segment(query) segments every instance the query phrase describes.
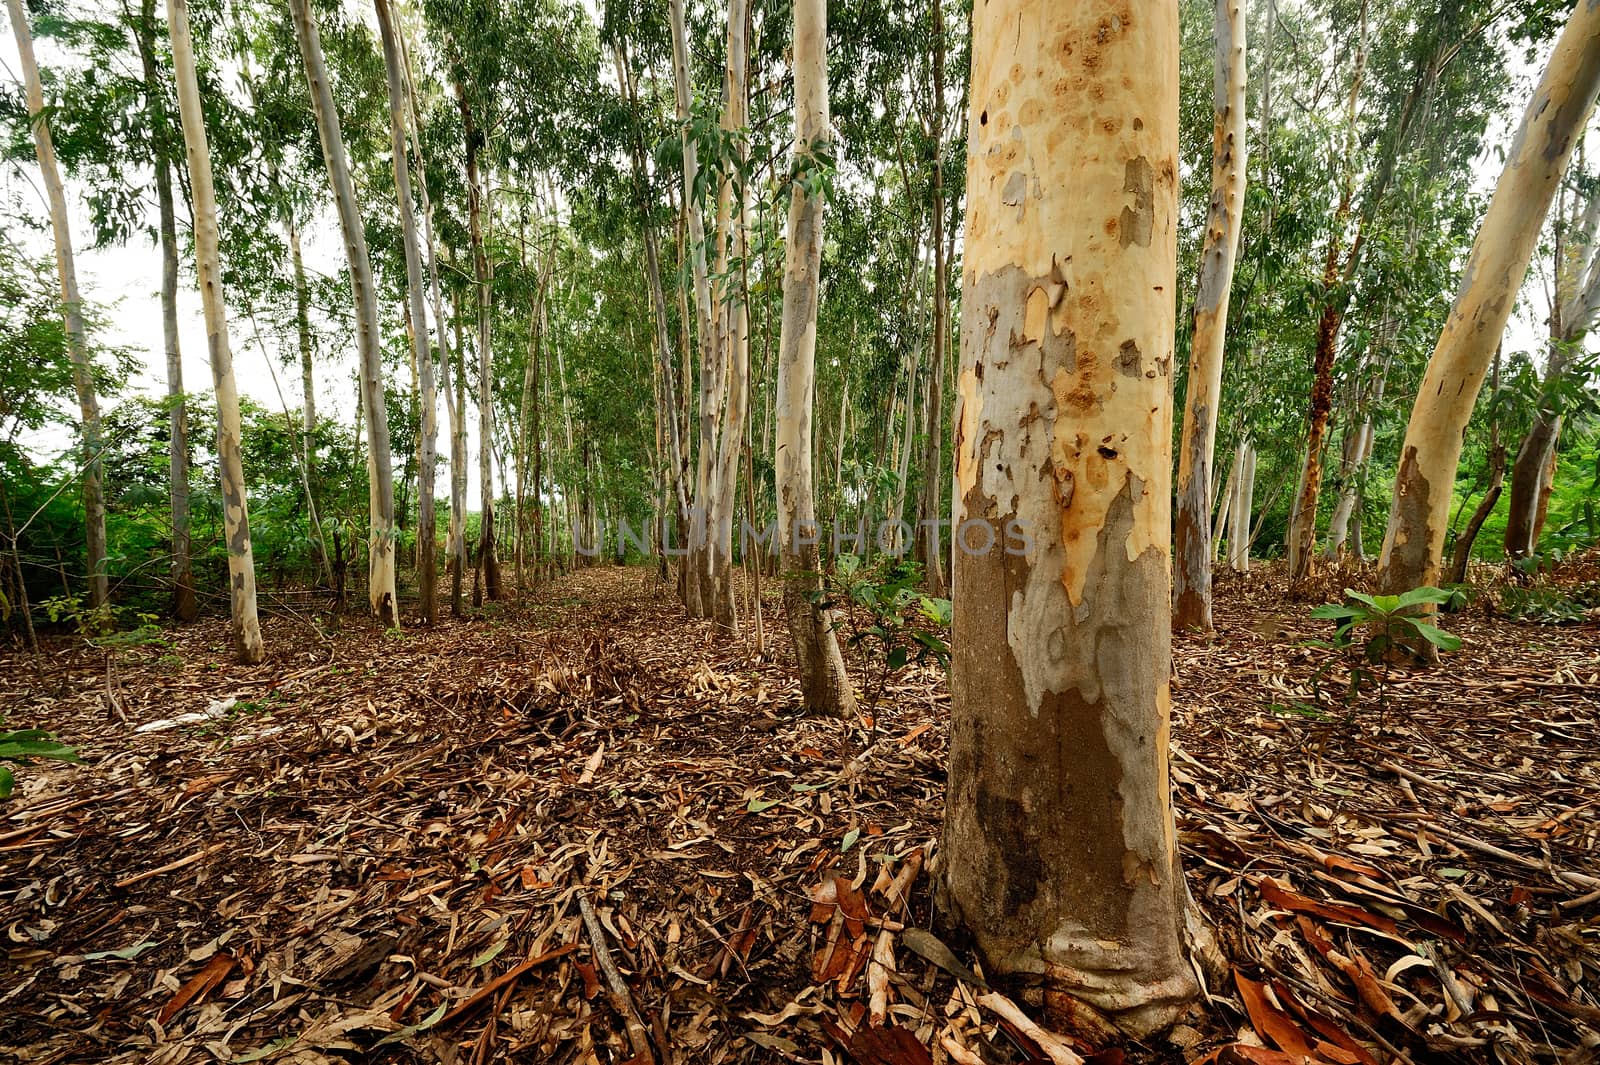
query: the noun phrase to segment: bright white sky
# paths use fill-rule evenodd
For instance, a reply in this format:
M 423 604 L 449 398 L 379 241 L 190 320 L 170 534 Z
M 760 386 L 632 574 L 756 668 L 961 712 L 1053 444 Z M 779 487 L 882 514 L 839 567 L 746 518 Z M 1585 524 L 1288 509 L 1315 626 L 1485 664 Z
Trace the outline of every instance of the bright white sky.
M 132 383 L 133 390 L 155 396 L 166 391 L 159 297 L 160 265 L 158 247 L 145 241 L 104 249 L 88 249 L 88 214 L 78 188 L 68 180 L 80 285 L 85 298 L 109 309 L 109 323 L 101 339 L 106 343 L 126 346 L 143 357 L 143 368 Z M 300 405 L 299 373 L 293 356 L 285 370 L 284 354 L 258 343 L 242 311 L 229 318 L 239 392 L 272 411 L 281 406 L 271 369 L 276 369 L 284 400 L 292 410 Z M 180 281 L 179 310 L 185 387 L 189 392 L 209 392 L 211 383 L 202 313 L 191 272 Z M 356 406 L 351 378 L 355 361 L 353 347 L 336 362 L 318 365 L 316 382 L 318 411 L 352 418 Z M 1507 350 L 1539 351 L 1546 310 L 1537 262 L 1507 334 Z M 304 236 L 307 270 L 326 274 L 343 273 L 343 254 L 330 206 Z M 35 163 L 28 159 L 19 166 L 0 165 L 0 197 L 15 194 L 23 209 L 42 221 L 48 216 Z M 1491 125 L 1490 147 L 1478 164 L 1476 186 L 1487 194 L 1499 173 L 1500 162 L 1494 147 L 1508 142 L 1514 123 L 1521 118 L 1520 108 Z M 69 432 L 55 429 L 23 441 L 40 456 L 59 454 L 72 444 Z M 48 227 L 34 233 L 10 227 L 10 238 L 41 258 L 53 253 Z M 10 80 L 21 76 L 9 23 L 0 41 L 0 75 Z M 1526 100 L 1544 55 L 1536 68 L 1515 61 L 1518 83 L 1512 98 Z M 469 461 L 469 500 L 479 499 L 476 461 Z M 476 417 L 469 419 L 470 453 L 477 454 Z M 41 61 L 48 66 L 53 58 L 47 41 L 38 43 Z M 447 441 L 441 409 L 441 459 Z M 147 206 L 153 228 L 156 210 L 153 201 Z

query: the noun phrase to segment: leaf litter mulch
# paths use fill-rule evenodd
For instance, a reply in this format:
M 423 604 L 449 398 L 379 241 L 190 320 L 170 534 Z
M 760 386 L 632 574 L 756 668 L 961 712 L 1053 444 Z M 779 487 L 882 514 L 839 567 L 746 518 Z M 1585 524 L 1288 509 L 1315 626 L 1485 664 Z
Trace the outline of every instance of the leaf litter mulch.
M 988 990 L 973 952 L 931 926 L 948 709 L 943 676 L 912 669 L 892 681 L 875 726 L 799 716 L 780 632 L 761 663 L 746 644 L 691 621 L 644 571 L 606 568 L 565 576 L 512 606 L 397 637 L 361 620 L 278 614 L 265 621 L 270 663 L 244 668 L 228 662 L 225 624 L 213 619 L 116 658 L 59 640 L 43 657 L 0 654 L 0 707 L 11 727 L 48 726 L 85 751 L 87 766 L 27 766 L 17 796 L 0 810 L 0 1057 L 29 1062 L 855 1062 L 865 1064 L 1206 1060 L 1347 1065 L 1397 1061 L 1595 1062 L 1600 1056 L 1600 640 L 1595 623 L 1557 628 L 1514 624 L 1479 608 L 1449 619 L 1466 644 L 1434 669 L 1395 672 L 1381 706 L 1366 698 L 1347 722 L 1334 699 L 1348 673 L 1305 640 L 1326 634 L 1269 574 L 1230 579 L 1218 590 L 1218 641 L 1176 638 L 1174 784 L 1185 870 L 1230 964 L 1209 980 L 1206 1009 L 1167 1042 L 1110 1049 L 1037 1029 L 1025 993 Z

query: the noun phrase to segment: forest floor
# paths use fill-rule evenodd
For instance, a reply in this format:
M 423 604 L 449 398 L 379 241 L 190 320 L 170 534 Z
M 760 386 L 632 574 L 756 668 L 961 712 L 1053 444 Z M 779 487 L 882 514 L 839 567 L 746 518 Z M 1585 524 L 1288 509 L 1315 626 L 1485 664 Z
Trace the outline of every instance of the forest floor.
M 973 952 L 930 931 L 949 703 L 938 671 L 909 669 L 891 681 L 872 733 L 860 723 L 798 716 L 784 638 L 769 609 L 767 658 L 692 621 L 648 571 L 604 568 L 564 576 L 515 603 L 399 636 L 360 619 L 277 610 L 265 619 L 266 665 L 232 665 L 225 621 L 210 619 L 113 657 L 60 636 L 41 657 L 0 651 L 0 708 L 11 728 L 47 726 L 84 751 L 86 766 L 24 766 L 17 794 L 0 812 L 0 1057 L 28 1062 L 821 1062 L 883 1064 L 1047 1061 L 975 982 Z M 1539 626 L 1502 619 L 1483 601 L 1446 622 L 1466 643 L 1434 669 L 1395 671 L 1382 702 L 1365 695 L 1348 720 L 1337 703 L 1347 668 L 1305 641 L 1328 635 L 1269 568 L 1218 586 L 1218 639 L 1176 638 L 1173 768 L 1184 868 L 1232 968 L 1210 983 L 1208 1007 L 1170 1043 L 1124 1049 L 1132 1061 L 1193 1061 L 1231 1043 L 1222 1059 L 1263 1062 L 1596 1061 L 1600 1038 L 1600 625 Z M 633 1026 L 619 1013 L 607 963 L 638 1007 Z M 1331 716 L 1310 716 L 1319 670 Z M 1570 579 L 1600 580 L 1595 556 Z

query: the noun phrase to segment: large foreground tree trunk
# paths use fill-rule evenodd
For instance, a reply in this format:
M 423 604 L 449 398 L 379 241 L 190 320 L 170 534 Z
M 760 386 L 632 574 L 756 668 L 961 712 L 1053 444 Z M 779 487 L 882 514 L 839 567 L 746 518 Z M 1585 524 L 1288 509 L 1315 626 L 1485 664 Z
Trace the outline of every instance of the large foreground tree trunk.
M 1214 553 L 1209 533 L 1217 414 L 1219 408 L 1230 291 L 1241 226 L 1247 168 L 1246 56 L 1245 19 L 1242 0 L 1216 0 L 1215 15 L 1214 119 L 1211 198 L 1194 308 L 1193 335 L 1178 474 L 1175 536 L 1174 625 L 1209 632 L 1213 629 L 1211 575 Z
M 156 57 L 155 0 L 142 0 L 136 37 L 141 60 L 147 113 L 153 146 L 162 266 L 161 300 L 169 424 L 169 494 L 172 537 L 173 614 L 179 621 L 192 621 L 199 615 L 191 561 L 189 458 L 186 399 L 184 393 L 178 323 L 177 296 L 179 258 L 172 176 L 173 157 L 169 154 L 168 113 Z
M 1466 426 L 1524 277 L 1548 207 L 1600 89 L 1600 0 L 1580 0 L 1558 41 L 1512 145 L 1481 228 L 1462 274 L 1461 287 L 1426 372 L 1407 427 L 1380 564 L 1380 585 L 1384 591 L 1397 592 L 1438 581 L 1453 488 Z
M 236 656 L 241 663 L 258 664 L 265 656 L 257 612 L 256 586 L 241 449 L 240 411 L 229 342 L 218 240 L 214 182 L 195 65 L 186 0 L 166 0 L 175 79 L 190 177 L 196 262 L 205 320 L 218 416 L 217 452 L 219 457 L 224 524 L 230 579 L 230 605 Z
M 315 19 L 310 9 L 310 0 L 290 0 L 290 10 L 304 64 L 324 158 L 340 220 L 355 310 L 363 412 L 368 443 L 369 507 L 369 602 L 372 612 L 384 626 L 398 626 L 399 615 L 396 588 L 396 529 L 391 457 L 386 404 L 382 381 L 382 358 L 375 289 L 362 221 Z M 395 165 L 404 167 L 403 153 Z
M 91 606 L 100 607 L 109 601 L 109 585 L 106 570 L 106 528 L 103 478 L 101 422 L 77 279 L 67 202 L 45 108 L 41 79 L 34 54 L 30 27 L 21 0 L 6 0 L 22 68 L 28 112 L 36 154 L 46 192 L 53 235 L 67 346 L 81 416 L 82 486 L 85 514 L 87 581 Z
M 1167 767 L 1170 699 L 1171 389 L 1176 271 L 1178 7 L 1163 0 L 1141 0 L 1114 13 L 1054 0 L 990 0 L 974 9 L 965 289 L 956 435 L 956 535 L 950 768 L 943 847 L 945 898 L 973 932 L 991 974 L 1040 984 L 1051 1019 L 1065 1022 L 1081 999 L 1134 1036 L 1171 1025 L 1199 993 L 1183 940 L 1185 884 L 1178 860 Z
M 435 488 L 435 463 L 437 428 L 437 400 L 426 310 L 426 284 L 414 210 L 407 153 L 406 116 L 407 82 L 397 39 L 398 32 L 389 9 L 388 0 L 375 0 L 375 10 L 379 25 L 388 89 L 392 160 L 404 247 L 413 355 L 417 369 L 421 405 L 418 467 L 419 497 L 417 541 L 420 612 L 424 622 L 431 625 L 437 616 L 437 578 Z
M 817 608 L 811 597 L 821 592 L 821 563 L 815 534 L 812 445 L 823 204 L 818 196 L 808 196 L 798 180 L 791 193 L 783 284 L 783 305 L 778 357 L 775 454 L 778 521 L 784 568 L 790 575 L 785 586 L 785 609 L 794 644 L 804 703 L 808 709 L 843 715 L 854 712 L 855 701 L 828 611 Z M 795 147 L 796 169 L 814 167 L 816 152 L 829 142 L 825 0 L 796 0 L 794 5 Z

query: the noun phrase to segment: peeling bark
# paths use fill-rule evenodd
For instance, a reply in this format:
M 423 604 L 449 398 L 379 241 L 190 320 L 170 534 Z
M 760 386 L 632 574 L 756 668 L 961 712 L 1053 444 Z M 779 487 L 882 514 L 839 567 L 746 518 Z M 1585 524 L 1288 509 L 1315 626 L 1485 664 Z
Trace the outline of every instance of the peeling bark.
M 1600 0 L 1580 0 L 1562 33 L 1522 121 L 1462 275 L 1459 292 L 1427 368 L 1409 421 L 1380 563 L 1379 584 L 1391 593 L 1438 582 L 1450 502 L 1466 426 L 1529 264 L 1543 219 L 1600 88 Z
M 1177 486 L 1177 510 L 1175 526 L 1174 626 L 1209 632 L 1213 630 L 1211 576 L 1213 552 L 1209 531 L 1217 412 L 1219 408 L 1230 292 L 1241 227 L 1247 169 L 1246 53 L 1245 20 L 1242 0 L 1217 0 L 1215 14 L 1216 44 L 1211 198 L 1194 308 L 1192 352 L 1188 378 Z
M 1167 774 L 1170 642 L 1171 405 L 1177 200 L 1177 9 L 1162 2 L 1125 5 L 1119 14 L 1045 0 L 993 0 L 975 9 L 961 369 L 956 410 L 956 531 L 950 776 L 944 837 L 943 900 L 972 931 L 991 973 L 1040 983 L 1051 1019 L 1065 1020 L 1077 999 L 1106 1013 L 1129 1034 L 1146 1035 L 1173 1023 L 1199 992 L 1183 943 L 1185 886 L 1178 864 Z
M 218 446 L 225 538 L 227 546 L 231 617 L 236 656 L 241 663 L 256 664 L 266 657 L 257 614 L 256 587 L 240 441 L 240 413 L 228 332 L 219 252 L 214 181 L 198 85 L 186 0 L 166 0 L 175 80 L 190 179 L 197 274 L 204 312 L 218 417 Z

